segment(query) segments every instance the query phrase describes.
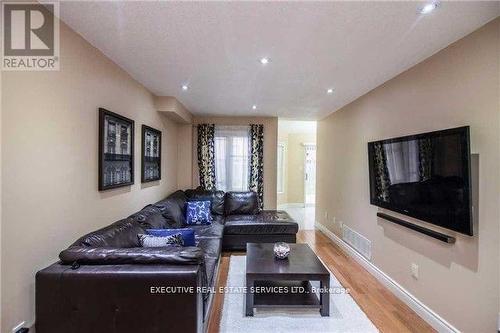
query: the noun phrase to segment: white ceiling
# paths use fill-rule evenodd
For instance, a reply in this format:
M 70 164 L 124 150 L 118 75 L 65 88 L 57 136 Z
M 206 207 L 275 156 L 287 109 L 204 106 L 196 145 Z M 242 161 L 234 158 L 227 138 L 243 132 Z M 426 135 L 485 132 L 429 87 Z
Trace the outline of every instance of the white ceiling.
M 262 115 L 304 119 L 319 119 L 336 110 L 483 25 L 500 14 L 500 2 L 442 2 L 437 10 L 425 16 L 417 12 L 424 2 L 63 2 L 61 6 L 61 16 L 63 20 L 155 94 L 176 97 L 194 114 L 229 115 Z M 259 64 L 259 58 L 268 56 L 272 60 L 266 67 Z M 180 86 L 186 82 L 191 89 L 183 93 Z M 328 96 L 325 90 L 330 87 L 336 88 L 334 94 Z M 256 103 L 257 110 L 250 109 Z

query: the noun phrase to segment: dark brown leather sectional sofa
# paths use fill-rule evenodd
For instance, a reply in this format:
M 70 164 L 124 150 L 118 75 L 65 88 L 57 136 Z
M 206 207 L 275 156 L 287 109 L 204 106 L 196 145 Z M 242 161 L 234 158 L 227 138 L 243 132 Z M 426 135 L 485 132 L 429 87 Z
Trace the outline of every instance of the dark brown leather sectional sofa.
M 36 273 L 36 333 L 118 333 L 141 332 L 156 333 L 175 332 L 188 333 L 205 331 L 210 311 L 210 307 L 213 294 L 210 288 L 215 288 L 220 255 L 222 250 L 244 250 L 247 242 L 274 242 L 278 241 L 295 242 L 298 225 L 285 211 L 258 210 L 257 194 L 250 192 L 233 192 L 189 190 L 175 192 L 163 200 L 147 206 L 135 214 L 82 237 L 60 254 L 60 261 Z M 213 223 L 208 225 L 189 226 L 195 229 L 197 247 L 140 248 L 137 235 L 148 228 L 180 228 L 184 225 L 185 205 L 188 200 L 211 200 Z

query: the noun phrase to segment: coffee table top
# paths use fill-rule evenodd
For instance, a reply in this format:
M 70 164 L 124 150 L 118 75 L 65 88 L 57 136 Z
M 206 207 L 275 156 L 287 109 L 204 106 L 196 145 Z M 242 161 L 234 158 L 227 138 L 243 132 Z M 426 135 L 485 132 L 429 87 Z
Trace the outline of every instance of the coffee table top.
M 255 278 L 276 279 L 286 279 L 290 280 L 294 278 L 305 279 L 323 278 L 329 276 L 329 272 L 307 244 L 290 244 L 290 253 L 288 259 L 281 260 L 274 257 L 273 247 L 275 243 L 247 243 L 246 260 L 246 271 L 247 277 L 250 276 Z

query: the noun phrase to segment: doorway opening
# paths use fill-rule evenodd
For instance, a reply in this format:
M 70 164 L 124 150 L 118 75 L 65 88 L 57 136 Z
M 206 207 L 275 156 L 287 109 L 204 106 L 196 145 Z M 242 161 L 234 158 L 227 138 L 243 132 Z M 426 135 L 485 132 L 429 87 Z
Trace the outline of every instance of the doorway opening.
M 304 168 L 304 203 L 306 207 L 315 205 L 316 189 L 316 143 L 304 143 L 304 159 L 305 163 Z
M 278 119 L 278 126 L 277 169 L 277 188 L 278 208 L 287 211 L 298 223 L 300 229 L 307 230 L 312 230 L 315 226 L 316 179 L 316 121 L 301 121 L 282 119 Z

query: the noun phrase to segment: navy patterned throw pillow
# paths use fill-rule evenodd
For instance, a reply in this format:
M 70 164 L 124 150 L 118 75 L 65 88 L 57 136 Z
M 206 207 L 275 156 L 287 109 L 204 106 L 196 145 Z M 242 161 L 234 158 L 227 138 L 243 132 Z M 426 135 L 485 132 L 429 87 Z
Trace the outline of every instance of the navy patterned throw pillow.
M 189 228 L 180 228 L 178 229 L 146 229 L 146 234 L 159 237 L 169 236 L 175 234 L 181 234 L 182 239 L 183 237 L 184 246 L 196 246 L 195 237 L 195 233 L 193 229 Z
M 211 224 L 212 220 L 211 211 L 211 201 L 188 201 L 186 205 L 186 224 L 190 225 Z
M 167 236 L 156 236 L 144 234 L 138 234 L 139 243 L 140 243 L 142 247 L 162 247 L 172 245 L 184 246 L 184 242 L 181 233 L 176 233 L 178 234 L 174 234 Z

